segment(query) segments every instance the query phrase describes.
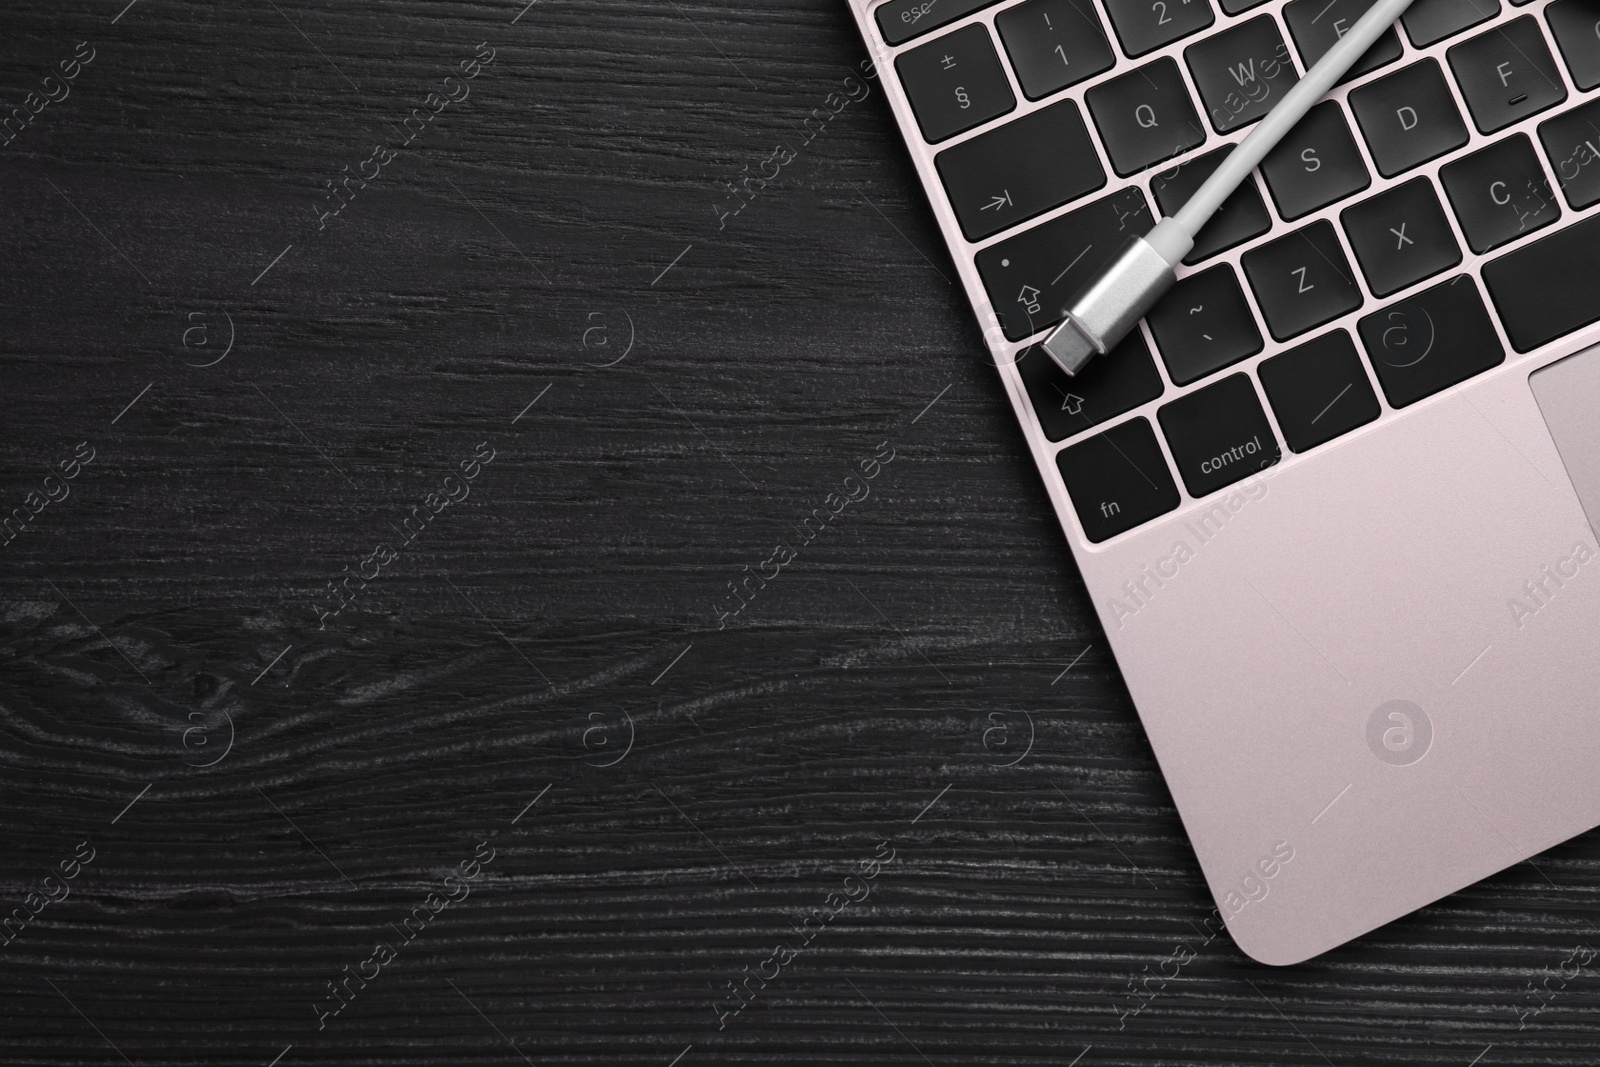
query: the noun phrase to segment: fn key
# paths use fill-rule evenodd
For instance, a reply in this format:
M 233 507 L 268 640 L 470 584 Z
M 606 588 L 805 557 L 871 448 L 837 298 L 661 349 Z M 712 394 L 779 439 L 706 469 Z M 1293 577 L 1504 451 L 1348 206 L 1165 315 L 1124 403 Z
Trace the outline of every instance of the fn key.
M 1086 537 L 1097 544 L 1178 507 L 1179 494 L 1148 419 L 1136 418 L 1061 451 L 1056 458 Z

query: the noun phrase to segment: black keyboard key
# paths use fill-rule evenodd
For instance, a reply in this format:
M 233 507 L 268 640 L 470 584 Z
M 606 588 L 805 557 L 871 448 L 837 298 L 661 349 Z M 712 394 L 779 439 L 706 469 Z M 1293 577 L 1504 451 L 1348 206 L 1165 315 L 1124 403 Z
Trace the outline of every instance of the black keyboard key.
M 1378 418 L 1381 408 L 1349 334 L 1339 329 L 1261 363 L 1257 372 L 1289 448 L 1300 454 Z
M 1600 201 L 1600 99 L 1596 99 L 1540 124 L 1539 129 L 1540 137 L 1559 184 L 1570 206 L 1577 211 Z
M 1600 319 L 1600 215 L 1593 215 L 1503 256 L 1483 267 L 1482 276 L 1514 347 L 1522 353 Z
M 1423 48 L 1494 17 L 1500 10 L 1499 0 L 1416 0 L 1401 17 L 1409 38 L 1416 47 Z
M 1175 61 L 1166 57 L 1089 89 L 1084 96 L 1117 174 L 1126 176 L 1180 154 L 1202 143 L 1206 137 Z
M 1429 58 L 1350 91 L 1348 98 L 1380 173 L 1389 178 L 1465 144 L 1469 136 L 1437 61 Z
M 1237 15 L 1265 3 L 1267 0 L 1220 0 L 1220 5 L 1226 14 Z
M 1600 87 L 1600 0 L 1559 0 L 1546 8 L 1545 15 L 1577 88 L 1584 90 Z
M 1262 350 L 1264 344 L 1231 265 L 1221 264 L 1205 271 L 1184 277 L 1153 307 L 1146 318 L 1174 384 L 1188 384 Z
M 940 142 L 1012 110 L 1017 104 L 986 27 L 976 23 L 902 54 L 896 61 L 896 67 L 926 141 L 933 143 Z
M 1262 162 L 1261 171 L 1284 219 L 1293 220 L 1367 188 L 1370 184 L 1370 176 L 1341 109 L 1336 101 L 1325 101 L 1312 108 L 1296 127 L 1290 130 Z
M 1194 264 L 1262 234 L 1270 228 L 1271 222 L 1261 195 L 1252 177 L 1247 179 L 1223 204 L 1201 229 L 1189 254 L 1184 257 L 1184 264 Z M 1151 179 L 1151 189 L 1162 216 L 1174 215 L 1214 171 L 1232 149 L 1231 145 L 1159 174 Z
M 1138 56 L 1210 26 L 1216 19 L 1209 0 L 1106 0 L 1106 10 L 1128 56 Z
M 1361 306 L 1362 296 L 1330 222 L 1320 220 L 1244 254 L 1241 261 L 1271 334 L 1281 341 L 1310 330 Z
M 1567 95 L 1559 73 L 1535 19 L 1525 15 L 1453 47 L 1447 53 L 1456 80 L 1478 127 L 1484 133 L 1493 133 L 1564 100 Z
M 1085 534 L 1091 542 L 1099 543 L 1177 508 L 1181 498 L 1148 419 L 1136 418 L 1060 451 L 1057 462 Z
M 1341 217 L 1352 248 L 1375 296 L 1387 296 L 1458 264 L 1463 257 L 1431 181 L 1419 177 L 1363 201 L 1345 210 Z
M 1065 100 L 979 135 L 940 153 L 936 158 L 937 170 L 967 239 L 977 240 L 1075 199 L 1105 184 L 1106 179 L 1076 103 Z
M 1078 375 L 1069 377 L 1042 348 L 1033 345 L 1016 356 L 1016 364 L 1045 435 L 1052 441 L 1060 440 L 1117 417 L 1162 395 L 1163 383 L 1141 332 L 1136 329 L 1109 353 L 1090 362 Z
M 1375 0 L 1292 0 L 1282 10 L 1305 66 L 1308 70 L 1339 40 L 1372 5 Z M 1347 81 L 1365 74 L 1399 58 L 1402 50 L 1397 34 L 1392 28 L 1382 35 L 1341 80 Z
M 1478 290 L 1470 276 L 1462 275 L 1360 319 L 1359 327 L 1362 340 L 1390 406 L 1405 407 L 1501 363 L 1506 357 Z
M 876 10 L 876 20 L 881 34 L 888 45 L 896 45 L 912 39 L 993 4 L 999 0 L 891 0 Z
M 1221 134 L 1253 122 L 1265 115 L 1299 79 L 1275 20 L 1267 15 L 1225 29 L 1184 50 L 1186 59 L 1211 123 Z
M 1202 497 L 1270 467 L 1281 459 L 1279 447 L 1248 374 L 1236 374 L 1160 407 L 1158 416 L 1179 473 L 1192 497 Z
M 1519 133 L 1441 168 L 1440 176 L 1472 251 L 1484 253 L 1554 222 L 1562 213 L 1528 137 Z
M 995 24 L 1025 95 L 1032 100 L 1040 99 L 1110 68 L 1116 59 L 1090 0 L 1030 0 L 997 14 Z
M 1129 187 L 997 243 L 977 253 L 975 262 L 1007 339 L 1018 340 L 1058 323 L 1068 302 L 1115 255 L 1130 236 L 1143 236 L 1155 223 L 1139 188 Z

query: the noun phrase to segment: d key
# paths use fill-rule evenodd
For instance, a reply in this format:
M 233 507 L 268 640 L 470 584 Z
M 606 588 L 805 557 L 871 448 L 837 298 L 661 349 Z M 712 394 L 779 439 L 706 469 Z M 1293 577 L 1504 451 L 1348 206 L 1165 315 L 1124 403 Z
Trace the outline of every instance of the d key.
M 1467 131 L 1437 61 L 1427 58 L 1352 91 L 1348 99 L 1372 153 L 1375 165 L 1386 178 L 1393 176 L 1454 149 L 1468 141 Z

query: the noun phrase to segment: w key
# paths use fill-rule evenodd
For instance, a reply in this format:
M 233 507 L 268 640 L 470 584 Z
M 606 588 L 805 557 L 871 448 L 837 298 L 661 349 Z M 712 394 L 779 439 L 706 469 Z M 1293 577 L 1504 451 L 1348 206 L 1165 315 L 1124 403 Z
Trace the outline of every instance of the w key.
M 1263 16 L 1223 30 L 1188 48 L 1185 55 L 1212 124 L 1221 134 L 1258 120 L 1299 80 L 1284 42 L 1271 16 Z

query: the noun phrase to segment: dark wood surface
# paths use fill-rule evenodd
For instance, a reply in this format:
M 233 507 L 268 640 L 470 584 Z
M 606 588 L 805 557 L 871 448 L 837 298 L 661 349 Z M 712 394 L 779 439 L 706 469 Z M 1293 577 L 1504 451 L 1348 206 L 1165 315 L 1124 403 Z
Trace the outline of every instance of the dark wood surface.
M 2 509 L 20 531 L 0 549 L 0 915 L 22 910 L 0 945 L 0 1063 L 11 1064 L 1083 1064 L 1591 1064 L 1600 1061 L 1599 840 L 1585 836 L 1306 965 L 1276 971 L 1250 962 L 1219 929 L 1199 871 L 963 301 L 846 11 L 840 3 L 520 2 L 96 0 L 4 5 L 0 79 L 8 113 L 87 44 L 94 57 L 0 148 Z M 495 56 L 410 142 L 398 127 L 483 41 Z M 329 181 L 370 171 L 378 144 L 394 154 L 336 217 L 318 221 Z M 763 567 L 782 543 L 795 553 L 736 615 L 729 584 Z M 738 215 L 729 188 L 782 150 L 794 156 Z M 328 583 L 363 570 L 374 576 L 339 613 Z M 467 494 L 434 514 L 429 493 Z

